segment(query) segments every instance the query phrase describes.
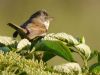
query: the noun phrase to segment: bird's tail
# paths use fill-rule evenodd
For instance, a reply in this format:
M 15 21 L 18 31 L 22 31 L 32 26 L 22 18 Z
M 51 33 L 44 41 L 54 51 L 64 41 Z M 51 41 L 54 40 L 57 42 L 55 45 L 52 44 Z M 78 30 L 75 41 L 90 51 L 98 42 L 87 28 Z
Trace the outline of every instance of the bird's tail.
M 18 31 L 25 32 L 23 28 L 14 24 L 10 23 L 7 24 L 7 25 L 14 29 Z
M 16 30 L 13 34 L 13 37 L 16 38 L 19 33 L 22 38 L 24 34 L 25 36 L 27 32 L 24 28 L 23 28 L 14 24 L 10 23 L 7 24 L 7 25 Z

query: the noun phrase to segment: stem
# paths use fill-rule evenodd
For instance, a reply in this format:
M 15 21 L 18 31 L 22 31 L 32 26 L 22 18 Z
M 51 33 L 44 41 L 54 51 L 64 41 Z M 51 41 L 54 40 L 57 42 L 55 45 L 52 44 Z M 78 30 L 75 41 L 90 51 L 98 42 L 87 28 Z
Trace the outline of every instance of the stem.
M 100 52 L 98 52 L 98 63 L 100 63 Z
M 88 69 L 89 71 L 88 65 L 88 61 L 84 55 L 78 50 L 76 49 L 78 48 L 74 47 L 77 51 L 75 52 L 78 53 L 80 55 L 83 61 L 84 66 L 83 67 L 83 72 L 86 74 L 88 74 Z
M 89 68 L 88 67 L 87 59 L 82 60 L 84 61 L 84 72 L 87 73 L 88 73 Z
M 73 50 L 80 55 L 84 62 L 84 57 L 80 51 L 78 50 L 77 49 L 74 45 L 73 47 L 78 51 Z
M 84 61 L 83 59 L 84 64 L 83 71 L 83 75 L 89 75 L 89 69 L 88 65 L 88 61 L 84 56 Z

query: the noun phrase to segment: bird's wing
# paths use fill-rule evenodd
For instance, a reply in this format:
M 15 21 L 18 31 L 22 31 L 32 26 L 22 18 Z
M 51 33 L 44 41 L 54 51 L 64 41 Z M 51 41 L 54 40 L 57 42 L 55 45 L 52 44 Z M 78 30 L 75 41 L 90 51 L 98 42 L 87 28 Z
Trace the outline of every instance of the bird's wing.
M 30 25 L 29 23 L 26 27 L 29 32 L 29 34 L 27 36 L 30 38 L 28 39 L 33 39 L 38 36 L 44 36 L 46 33 L 46 28 L 42 27 L 41 26 L 30 23 Z

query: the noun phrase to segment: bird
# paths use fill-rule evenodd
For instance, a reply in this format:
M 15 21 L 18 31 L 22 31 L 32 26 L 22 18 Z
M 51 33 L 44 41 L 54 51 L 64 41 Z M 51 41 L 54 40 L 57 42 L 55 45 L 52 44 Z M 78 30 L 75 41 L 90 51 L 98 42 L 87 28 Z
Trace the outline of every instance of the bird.
M 16 38 L 18 34 L 19 34 L 22 39 L 25 38 L 29 39 L 27 40 L 32 40 L 38 37 L 44 37 L 45 36 L 47 32 L 51 21 L 52 21 L 53 17 L 50 17 L 47 12 L 46 10 L 38 10 L 38 11 L 34 13 L 34 14 L 30 16 L 28 20 L 26 22 L 19 26 L 12 23 L 8 23 L 7 25 L 8 25 L 14 29 L 16 30 L 13 34 L 13 38 Z

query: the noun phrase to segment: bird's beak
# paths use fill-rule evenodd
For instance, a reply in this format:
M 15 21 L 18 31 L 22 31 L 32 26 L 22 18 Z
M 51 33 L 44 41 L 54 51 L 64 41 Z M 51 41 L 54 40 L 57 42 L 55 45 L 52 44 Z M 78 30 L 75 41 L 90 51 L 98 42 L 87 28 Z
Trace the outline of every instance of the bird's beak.
M 54 18 L 55 17 L 48 17 L 48 18 L 51 22 Z

